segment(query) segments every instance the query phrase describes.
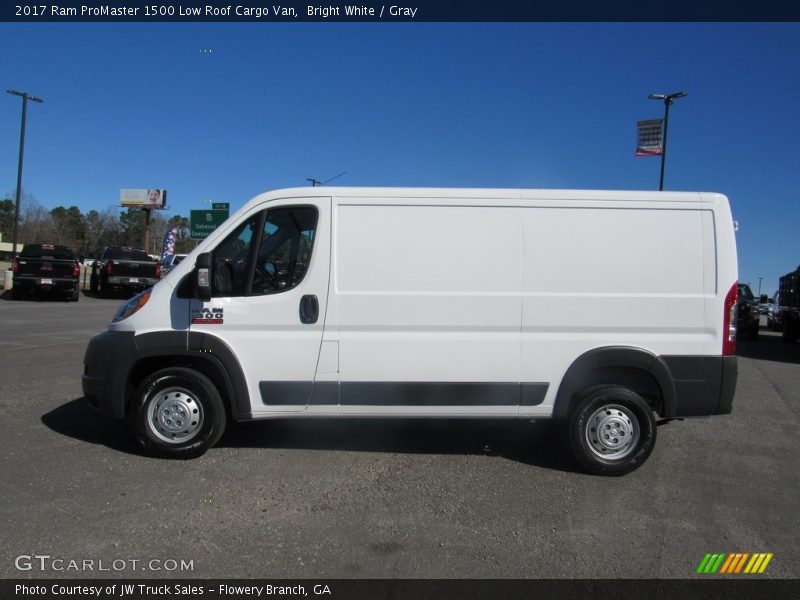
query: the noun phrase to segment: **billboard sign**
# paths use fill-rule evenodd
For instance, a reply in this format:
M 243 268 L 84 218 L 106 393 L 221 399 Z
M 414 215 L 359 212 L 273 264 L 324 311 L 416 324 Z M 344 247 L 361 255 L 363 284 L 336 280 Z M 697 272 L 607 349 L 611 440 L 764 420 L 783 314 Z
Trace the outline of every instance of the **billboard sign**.
M 663 119 L 655 119 L 651 120 L 637 121 L 638 138 L 637 143 L 636 156 L 661 156 L 663 149 Z
M 229 217 L 229 210 L 190 210 L 190 238 L 196 240 L 201 240 L 206 238 L 222 224 Z
M 150 188 L 151 189 L 121 189 L 120 194 L 120 205 L 123 207 L 134 207 L 152 209 L 162 209 L 166 207 L 167 190 Z

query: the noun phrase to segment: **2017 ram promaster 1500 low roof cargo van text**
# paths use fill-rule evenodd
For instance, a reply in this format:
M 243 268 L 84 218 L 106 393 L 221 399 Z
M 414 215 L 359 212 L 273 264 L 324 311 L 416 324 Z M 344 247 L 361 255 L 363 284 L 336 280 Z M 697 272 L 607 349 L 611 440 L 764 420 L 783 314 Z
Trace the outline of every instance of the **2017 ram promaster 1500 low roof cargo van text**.
M 554 419 L 565 423 L 574 456 L 588 471 L 620 475 L 639 467 L 651 453 L 656 439 L 655 419 L 730 413 L 736 382 L 735 358 L 737 261 L 732 217 L 727 199 L 720 194 L 549 190 L 340 188 L 304 188 L 274 191 L 255 197 L 204 241 L 158 284 L 123 305 L 106 331 L 93 338 L 86 351 L 83 390 L 92 405 L 102 413 L 128 419 L 141 445 L 157 455 L 184 458 L 198 456 L 217 443 L 227 421 L 287 417 L 444 417 Z

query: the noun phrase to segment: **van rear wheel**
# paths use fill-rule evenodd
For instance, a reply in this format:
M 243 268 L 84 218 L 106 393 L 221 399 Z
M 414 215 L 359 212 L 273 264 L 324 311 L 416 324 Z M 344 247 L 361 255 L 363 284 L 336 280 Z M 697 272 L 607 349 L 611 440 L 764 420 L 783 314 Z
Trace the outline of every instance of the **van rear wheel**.
M 191 368 L 173 367 L 158 371 L 144 380 L 138 388 L 128 413 L 129 423 L 140 445 L 154 455 L 169 458 L 192 458 L 202 455 L 218 441 L 224 431 L 226 418 L 224 406 L 217 388 L 205 375 Z
M 641 466 L 651 453 L 656 440 L 656 424 L 652 409 L 636 392 L 621 386 L 604 385 L 586 389 L 572 415 L 569 428 L 570 447 L 577 461 L 588 471 L 603 475 L 622 475 L 630 472 Z

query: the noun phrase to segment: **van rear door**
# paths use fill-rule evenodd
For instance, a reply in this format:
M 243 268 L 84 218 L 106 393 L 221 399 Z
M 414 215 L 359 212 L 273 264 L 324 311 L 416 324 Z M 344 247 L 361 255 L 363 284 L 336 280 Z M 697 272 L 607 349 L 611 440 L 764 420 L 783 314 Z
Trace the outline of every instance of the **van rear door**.
M 298 412 L 306 409 L 311 395 L 325 319 L 329 277 L 330 221 L 331 201 L 329 197 L 276 200 L 242 220 L 212 251 L 212 299 L 207 302 L 192 300 L 191 331 L 206 333 L 223 341 L 234 353 L 246 378 L 252 415 L 279 412 Z

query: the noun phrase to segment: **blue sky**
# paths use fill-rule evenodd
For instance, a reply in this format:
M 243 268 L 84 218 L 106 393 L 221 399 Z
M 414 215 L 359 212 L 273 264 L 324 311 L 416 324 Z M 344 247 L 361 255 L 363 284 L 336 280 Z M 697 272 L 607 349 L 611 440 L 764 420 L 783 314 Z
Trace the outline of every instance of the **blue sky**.
M 2 24 L 1 88 L 23 90 L 45 99 L 44 105 L 29 104 L 24 186 L 45 207 L 77 205 L 84 211 L 115 206 L 122 187 L 167 187 L 172 215 L 207 206 L 207 201 L 230 202 L 233 210 L 263 190 L 307 185 L 307 176 L 324 180 L 346 170 L 336 185 L 657 189 L 660 159 L 634 157 L 636 120 L 663 117 L 663 104 L 646 99 L 650 92 L 689 92 L 671 110 L 665 190 L 719 191 L 728 195 L 738 222 L 740 278 L 771 294 L 779 276 L 800 264 L 800 196 L 796 179 L 799 164 L 800 24 L 458 24 L 308 23 Z M 0 196 L 15 189 L 21 100 L 3 93 L 0 103 Z

